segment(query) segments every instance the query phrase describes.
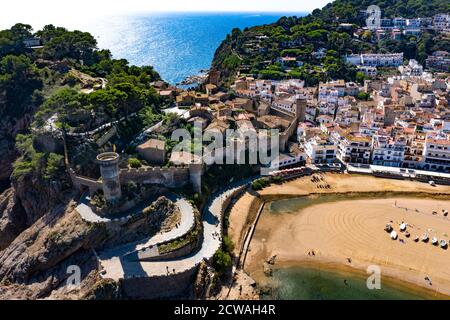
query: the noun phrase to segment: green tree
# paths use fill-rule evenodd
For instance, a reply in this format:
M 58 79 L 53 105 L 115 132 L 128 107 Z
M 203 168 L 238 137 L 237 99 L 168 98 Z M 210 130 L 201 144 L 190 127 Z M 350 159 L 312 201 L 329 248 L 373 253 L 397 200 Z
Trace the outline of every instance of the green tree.
M 220 249 L 214 254 L 213 259 L 213 265 L 216 270 L 221 274 L 223 274 L 226 270 L 230 268 L 232 264 L 232 260 L 230 255 L 222 250 L 223 249 Z
M 11 55 L 7 55 L 0 60 L 0 116 L 6 113 L 17 116 L 22 114 L 29 108 L 30 108 L 33 101 L 33 95 L 35 91 L 42 88 L 42 82 L 38 73 L 38 71 L 29 58 L 23 55 L 17 56 Z

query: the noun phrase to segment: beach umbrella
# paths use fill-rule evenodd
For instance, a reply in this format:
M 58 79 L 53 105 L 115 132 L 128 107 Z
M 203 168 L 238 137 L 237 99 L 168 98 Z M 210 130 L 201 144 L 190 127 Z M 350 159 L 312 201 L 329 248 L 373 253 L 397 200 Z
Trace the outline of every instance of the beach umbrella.
M 433 237 L 431 241 L 431 242 L 433 245 L 437 245 L 438 241 L 439 240 L 435 237 Z
M 397 232 L 396 231 L 392 231 L 390 234 L 391 239 L 396 240 L 398 236 Z

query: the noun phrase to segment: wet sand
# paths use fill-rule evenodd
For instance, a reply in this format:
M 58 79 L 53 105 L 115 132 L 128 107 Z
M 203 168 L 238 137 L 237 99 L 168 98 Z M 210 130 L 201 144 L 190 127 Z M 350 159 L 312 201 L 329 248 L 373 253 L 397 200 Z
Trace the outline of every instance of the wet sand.
M 263 261 L 276 254 L 276 267 L 307 263 L 311 264 L 345 267 L 365 271 L 369 265 L 378 265 L 381 269 L 382 275 L 389 279 L 396 279 L 450 296 L 450 249 L 445 250 L 428 243 L 412 241 L 415 236 L 420 236 L 425 232 L 431 237 L 435 236 L 439 239 L 449 240 L 450 228 L 450 218 L 442 215 L 441 209 L 450 209 L 450 201 L 438 199 L 402 198 L 352 200 L 323 203 L 304 208 L 294 213 L 270 213 L 266 208 L 259 221 L 249 249 L 245 270 L 258 281 L 263 278 Z M 383 229 L 389 222 L 399 234 L 399 239 L 393 241 Z M 408 223 L 409 239 L 399 230 L 399 225 L 403 222 Z M 431 278 L 432 286 L 424 277 Z M 437 211 L 438 215 L 433 215 L 431 211 Z

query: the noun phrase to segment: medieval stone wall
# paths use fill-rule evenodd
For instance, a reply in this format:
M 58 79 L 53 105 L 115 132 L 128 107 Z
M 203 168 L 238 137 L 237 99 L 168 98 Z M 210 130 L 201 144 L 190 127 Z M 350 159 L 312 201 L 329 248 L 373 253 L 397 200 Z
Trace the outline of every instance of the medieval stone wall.
M 164 186 L 175 188 L 184 186 L 189 180 L 189 167 L 171 167 L 167 168 L 155 167 L 143 167 L 145 168 L 133 169 L 120 169 L 120 179 L 121 183 L 126 183 L 130 181 L 133 181 L 137 183 L 150 184 L 155 184 L 166 185 Z

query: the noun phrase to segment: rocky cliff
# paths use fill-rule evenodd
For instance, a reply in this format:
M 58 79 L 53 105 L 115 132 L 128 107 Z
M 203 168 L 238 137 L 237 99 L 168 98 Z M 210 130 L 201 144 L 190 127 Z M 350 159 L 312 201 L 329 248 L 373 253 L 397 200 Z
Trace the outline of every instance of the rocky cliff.
M 111 299 L 124 297 L 119 284 L 112 281 L 102 279 L 99 275 L 97 261 L 94 250 L 122 243 L 126 240 L 131 241 L 150 236 L 179 222 L 179 210 L 171 201 L 164 197 L 160 197 L 150 206 L 123 228 L 116 230 L 107 230 L 105 226 L 100 224 L 91 224 L 83 221 L 76 210 L 76 201 L 70 201 L 66 204 L 60 202 L 42 214 L 40 218 L 16 237 L 0 254 L 0 299 Z M 17 205 L 14 201 L 14 192 L 11 188 L 5 193 L 0 205 L 6 206 L 7 210 L 14 219 L 15 215 L 26 217 L 25 209 Z M 76 286 L 70 286 L 70 281 L 74 266 L 80 270 L 80 284 Z M 13 234 L 19 231 L 12 229 Z M 27 221 L 22 221 L 22 227 Z
M 30 227 L 20 234 L 7 248 L 0 252 L 0 298 L 43 298 L 49 295 L 52 291 L 66 286 L 66 279 L 71 275 L 68 271 L 68 266 L 77 266 L 81 269 L 81 281 L 92 281 L 92 273 L 96 273 L 97 265 L 92 249 L 102 244 L 107 237 L 106 230 L 88 224 L 82 221 L 78 213 L 74 210 L 75 202 L 70 202 L 67 206 L 59 205 L 48 211 Z
M 0 250 L 6 248 L 20 233 L 20 232 L 26 228 L 26 217 L 25 212 L 23 208 L 18 200 L 14 190 L 10 188 L 0 195 Z
M 15 137 L 18 133 L 23 132 L 28 129 L 31 123 L 32 119 L 32 113 L 26 113 L 21 116 L 17 118 L 10 116 L 3 116 L 0 120 L 0 155 L 1 153 L 0 162 L 0 185 L 8 185 L 10 176 L 12 172 L 12 165 L 14 161 L 18 156 L 18 154 L 15 148 Z M 0 190 L 0 192 L 4 190 Z
M 29 227 L 50 210 L 59 204 L 66 203 L 73 197 L 72 192 L 68 183 L 68 177 L 63 175 L 57 180 L 48 181 L 42 178 L 41 173 L 32 172 L 12 180 L 12 187 L 4 191 L 0 196 L 0 250 L 5 248 L 24 230 Z

